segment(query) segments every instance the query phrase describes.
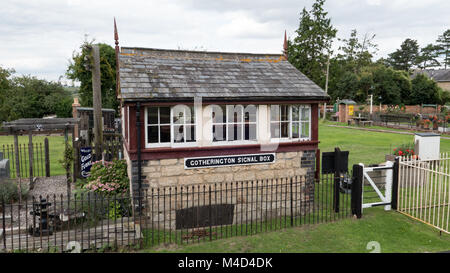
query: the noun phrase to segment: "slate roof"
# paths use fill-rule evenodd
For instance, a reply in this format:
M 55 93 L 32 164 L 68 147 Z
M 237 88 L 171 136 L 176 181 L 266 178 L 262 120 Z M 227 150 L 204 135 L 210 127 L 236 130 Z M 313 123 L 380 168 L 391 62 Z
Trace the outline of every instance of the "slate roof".
M 425 74 L 429 77 L 433 79 L 437 82 L 445 82 L 450 81 L 450 69 L 429 69 L 425 70 L 418 70 L 414 72 L 413 77 L 417 74 L 419 73 L 423 73 Z
M 323 90 L 295 68 L 282 55 L 270 54 L 256 54 L 212 52 L 136 48 L 122 47 L 119 55 L 120 91 L 119 97 L 125 100 L 184 100 L 191 99 L 195 96 L 199 96 L 213 100 L 232 100 L 259 99 L 264 100 L 275 99 L 306 99 L 325 100 L 329 98 Z

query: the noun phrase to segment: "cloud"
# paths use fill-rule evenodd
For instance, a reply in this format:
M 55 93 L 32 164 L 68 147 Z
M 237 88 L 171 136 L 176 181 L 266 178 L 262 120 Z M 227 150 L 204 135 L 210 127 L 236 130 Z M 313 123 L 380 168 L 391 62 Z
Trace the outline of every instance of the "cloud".
M 122 1 L 117 0 L 103 1 L 81 0 L 3 0 L 0 12 L 0 65 L 15 68 L 18 74 L 32 74 L 51 80 L 57 80 L 60 75 L 64 75 L 73 51 L 78 49 L 87 34 L 98 41 L 114 45 L 113 34 L 113 16 L 117 19 L 121 46 L 133 46 L 176 49 L 178 48 L 191 49 L 199 48 L 214 51 L 221 51 L 267 53 L 281 53 L 284 29 L 292 39 L 299 23 L 300 12 L 305 6 L 309 10 L 314 0 L 286 0 L 282 1 L 264 0 L 249 0 L 245 1 L 231 0 L 214 1 L 206 0 L 138 1 L 134 0 Z M 422 46 L 435 41 L 438 35 L 450 27 L 450 18 L 447 13 L 450 8 L 450 1 L 442 0 L 419 1 L 415 0 L 328 0 L 325 5 L 333 24 L 338 30 L 338 36 L 342 38 L 348 37 L 352 29 L 357 29 L 362 36 L 366 32 L 376 34 L 375 42 L 379 44 L 378 57 L 384 56 L 398 48 L 403 40 L 407 38 L 417 39 Z

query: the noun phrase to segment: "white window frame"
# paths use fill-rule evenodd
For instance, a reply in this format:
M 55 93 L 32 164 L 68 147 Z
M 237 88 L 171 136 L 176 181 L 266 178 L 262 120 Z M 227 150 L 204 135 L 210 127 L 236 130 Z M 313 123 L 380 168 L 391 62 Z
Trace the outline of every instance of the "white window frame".
M 272 117 L 271 106 L 278 106 L 280 110 L 280 106 L 284 104 L 277 104 L 275 105 L 268 105 L 269 115 L 269 130 L 270 138 L 271 142 L 289 142 L 304 141 L 311 140 L 311 105 L 307 104 L 292 104 L 288 105 L 288 137 L 278 137 L 273 137 L 271 128 L 273 123 L 280 123 L 280 136 L 281 136 L 281 111 L 279 111 L 280 120 L 276 121 L 272 121 Z M 299 120 L 297 121 L 299 125 L 299 138 L 292 138 L 292 126 L 293 122 L 292 117 L 292 106 L 296 106 L 299 107 Z M 302 124 L 308 122 L 309 124 L 309 137 L 301 137 L 302 133 Z M 308 108 L 309 112 L 308 121 L 302 121 L 302 115 L 301 108 Z
M 194 106 L 193 105 L 192 109 L 194 116 L 194 123 L 186 123 L 185 119 L 183 123 L 175 123 L 173 122 L 174 112 L 174 107 L 176 106 L 171 106 L 170 109 L 171 134 L 171 146 L 174 147 L 190 147 L 197 146 L 198 139 L 197 132 L 196 130 L 198 125 L 198 120 L 196 110 Z M 174 139 L 175 138 L 174 131 L 174 127 L 176 126 L 183 126 L 186 128 L 186 126 L 194 126 L 195 141 L 187 142 L 186 141 L 186 129 L 185 129 L 183 130 L 184 138 L 184 142 L 175 142 Z M 184 114 L 184 120 L 186 117 L 186 111 L 184 111 L 183 116 Z M 189 107 L 191 106 L 186 106 Z
M 156 106 L 149 106 L 145 107 L 145 148 L 152 148 L 175 147 L 173 148 L 182 147 L 192 147 L 197 146 L 198 142 L 198 137 L 196 131 L 196 140 L 192 142 L 186 142 L 174 143 L 174 126 L 182 125 L 186 125 L 186 123 L 180 124 L 173 122 L 173 110 L 174 106 L 160 106 L 154 105 Z M 170 125 L 170 142 L 159 143 L 148 143 L 148 127 L 150 126 L 148 122 L 148 109 L 151 107 L 158 107 L 158 124 L 153 124 L 153 126 Z M 170 107 L 170 124 L 160 124 L 160 117 L 159 119 L 160 111 L 160 107 Z M 198 123 L 197 114 L 194 106 L 194 117 L 195 121 L 192 125 L 197 129 Z M 160 141 L 160 134 L 158 134 L 158 141 Z
M 211 143 L 214 145 L 239 145 L 254 144 L 258 144 L 259 136 L 258 125 L 259 127 L 259 119 L 258 112 L 259 110 L 258 105 L 252 105 L 256 108 L 255 117 L 255 122 L 249 122 L 249 124 L 254 124 L 256 132 L 256 140 L 244 140 L 245 130 L 245 108 L 250 104 L 239 104 L 233 105 L 227 104 L 218 105 L 216 106 L 220 106 L 224 105 L 226 110 L 226 116 L 225 123 L 221 122 L 217 123 L 214 122 L 212 116 L 213 109 L 211 107 L 211 128 L 210 126 L 211 134 Z M 225 132 L 226 140 L 213 141 L 214 137 L 213 127 L 216 125 L 225 125 L 226 130 L 228 130 L 228 125 L 242 124 L 242 136 L 241 140 L 228 140 L 228 131 Z M 239 105 L 243 107 L 241 118 L 241 122 L 228 122 L 228 107 L 231 106 L 234 108 Z

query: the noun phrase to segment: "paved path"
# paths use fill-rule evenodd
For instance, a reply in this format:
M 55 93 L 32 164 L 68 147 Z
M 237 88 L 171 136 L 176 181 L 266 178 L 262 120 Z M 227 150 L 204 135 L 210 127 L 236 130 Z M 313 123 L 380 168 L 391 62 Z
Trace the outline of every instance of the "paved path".
M 334 127 L 343 128 L 360 130 L 369 131 L 379 132 L 388 133 L 392 133 L 408 135 L 413 135 L 416 133 L 412 132 L 399 131 L 391 130 L 379 129 L 375 129 L 356 127 L 347 126 L 335 125 L 324 125 L 330 127 Z M 441 139 L 449 139 L 450 141 L 450 137 L 443 137 L 441 134 Z

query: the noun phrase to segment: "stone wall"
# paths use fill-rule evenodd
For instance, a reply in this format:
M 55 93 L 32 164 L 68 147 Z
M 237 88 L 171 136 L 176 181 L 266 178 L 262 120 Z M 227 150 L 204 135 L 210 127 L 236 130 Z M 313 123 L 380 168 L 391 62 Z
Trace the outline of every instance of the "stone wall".
M 170 186 L 226 182 L 265 179 L 287 177 L 292 177 L 296 175 L 314 175 L 315 159 L 315 150 L 307 151 L 276 153 L 275 163 L 235 166 L 231 166 L 191 169 L 184 169 L 184 158 L 164 159 L 142 161 L 142 183 L 144 189 L 150 188 Z M 130 162 L 129 166 L 131 166 L 130 173 L 131 180 L 133 184 L 137 184 L 137 162 Z
M 250 165 L 192 169 L 184 169 L 184 158 L 174 159 L 166 159 L 142 161 L 142 188 L 145 192 L 144 212 L 154 229 L 176 229 L 177 217 L 183 209 L 194 209 L 199 212 L 204 206 L 228 204 L 232 206 L 232 212 L 228 216 L 232 218 L 232 224 L 247 223 L 251 221 L 265 221 L 275 218 L 292 215 L 303 215 L 312 210 L 314 202 L 314 188 L 315 150 L 309 151 L 276 153 L 275 163 Z M 137 161 L 131 161 L 125 151 L 132 191 L 137 197 Z M 212 217 L 227 217 L 227 215 L 218 216 L 219 212 L 212 211 Z
M 160 230 L 184 230 L 188 231 L 208 227 L 210 222 L 212 227 L 240 224 L 249 224 L 259 222 L 270 222 L 275 219 L 282 221 L 290 221 L 289 216 L 302 216 L 312 211 L 314 206 L 314 179 L 308 179 L 304 176 L 296 176 L 289 178 L 266 179 L 251 181 L 219 183 L 183 186 L 174 186 L 159 188 L 150 188 L 145 195 L 143 214 L 147 216 L 147 225 Z M 228 210 L 220 209 L 227 206 Z

